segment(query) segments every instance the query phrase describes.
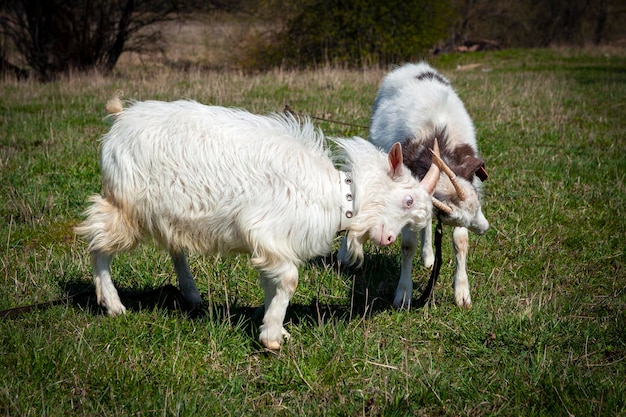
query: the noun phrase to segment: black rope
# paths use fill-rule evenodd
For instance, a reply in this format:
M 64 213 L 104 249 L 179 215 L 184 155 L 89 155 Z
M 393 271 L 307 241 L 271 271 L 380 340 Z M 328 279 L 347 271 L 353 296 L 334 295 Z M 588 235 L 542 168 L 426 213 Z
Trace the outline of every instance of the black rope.
M 417 302 L 417 308 L 425 306 L 428 301 L 431 297 L 433 293 L 434 287 L 439 275 L 442 262 L 442 251 L 441 247 L 442 241 L 442 226 L 441 219 L 438 218 L 438 222 L 435 229 L 435 258 L 433 266 L 429 280 L 422 294 Z
M 297 112 L 292 109 L 288 103 L 285 103 L 285 106 L 283 112 L 302 117 L 307 117 L 311 119 L 337 124 L 354 127 L 365 129 L 368 129 L 368 126 L 366 126 L 350 123 L 333 120 L 309 115 L 302 114 Z
M 50 307 L 62 304 L 67 303 L 74 298 L 86 296 L 95 295 L 93 291 L 83 291 L 75 294 L 51 301 L 22 306 L 12 308 L 0 311 L 0 319 L 9 318 L 14 318 L 33 311 L 38 310 L 44 309 Z

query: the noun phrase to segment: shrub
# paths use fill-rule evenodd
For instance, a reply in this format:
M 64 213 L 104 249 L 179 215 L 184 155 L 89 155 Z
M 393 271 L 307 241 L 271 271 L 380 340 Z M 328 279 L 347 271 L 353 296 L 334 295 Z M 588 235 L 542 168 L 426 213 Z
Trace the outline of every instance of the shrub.
M 312 65 L 329 63 L 357 67 L 365 65 L 413 60 L 423 55 L 435 44 L 446 37 L 446 32 L 453 14 L 449 2 L 434 2 L 426 0 L 388 0 L 384 2 L 373 0 L 309 0 L 302 3 L 294 15 L 288 18 L 284 29 L 274 35 L 265 46 L 256 50 L 257 58 L 256 62 L 262 66 L 269 67 L 280 64 L 289 67 L 303 67 Z

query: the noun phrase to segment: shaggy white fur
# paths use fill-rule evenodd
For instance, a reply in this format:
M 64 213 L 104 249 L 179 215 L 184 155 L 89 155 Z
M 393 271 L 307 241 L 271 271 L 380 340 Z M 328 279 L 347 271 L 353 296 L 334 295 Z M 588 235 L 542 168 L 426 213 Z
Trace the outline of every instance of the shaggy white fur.
M 92 197 L 86 220 L 75 230 L 90 243 L 98 301 L 112 316 L 126 312 L 111 279 L 110 260 L 115 253 L 133 248 L 145 237 L 151 237 L 171 254 L 182 292 L 187 302 L 195 306 L 202 302 L 185 258 L 185 251 L 213 254 L 244 252 L 251 254 L 251 261 L 258 270 L 265 295 L 265 314 L 258 339 L 268 348 L 277 349 L 288 334 L 283 327 L 285 312 L 298 283 L 298 264 L 311 257 L 328 253 L 345 211 L 339 170 L 348 171 L 351 181 L 354 209 L 346 228 L 351 259 L 359 262 L 363 255 L 362 243 L 368 239 L 379 245 L 391 244 L 406 223 L 420 229 L 430 222 L 432 194 L 439 174 L 437 167 L 429 183 L 417 181 L 403 164 L 400 144 L 391 147 L 388 155 L 361 138 L 333 139 L 335 152 L 331 152 L 322 133 L 307 120 L 301 122 L 288 115 L 258 116 L 242 110 L 202 105 L 192 101 L 160 102 L 137 102 L 115 115 L 112 127 L 102 140 L 101 162 L 103 193 Z

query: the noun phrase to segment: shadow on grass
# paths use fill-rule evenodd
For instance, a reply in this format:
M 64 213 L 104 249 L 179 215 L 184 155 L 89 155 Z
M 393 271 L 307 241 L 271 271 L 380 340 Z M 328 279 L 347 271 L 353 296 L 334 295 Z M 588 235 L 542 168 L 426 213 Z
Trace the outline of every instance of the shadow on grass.
M 284 322 L 296 325 L 302 324 L 321 325 L 331 322 L 342 321 L 347 322 L 367 316 L 375 315 L 392 308 L 391 302 L 399 274 L 398 266 L 390 256 L 375 253 L 367 255 L 362 266 L 358 268 L 339 268 L 331 256 L 313 259 L 308 264 L 313 268 L 330 268 L 338 272 L 338 276 L 349 284 L 351 289 L 350 302 L 343 304 L 330 304 L 315 298 L 308 304 L 289 304 Z M 234 303 L 213 303 L 191 308 L 186 304 L 180 291 L 175 285 L 168 284 L 158 287 L 135 289 L 117 288 L 122 304 L 131 312 L 148 311 L 156 309 L 184 315 L 191 319 L 207 319 L 225 322 L 239 326 L 254 338 L 262 321 L 264 310 L 263 306 L 255 307 L 238 305 Z M 78 278 L 62 284 L 66 297 L 48 302 L 0 311 L 0 318 L 15 318 L 36 310 L 45 309 L 55 305 L 70 305 L 95 315 L 106 314 L 106 310 L 97 303 L 94 286 Z M 416 309 L 424 306 L 418 304 L 418 300 L 414 298 L 411 303 Z

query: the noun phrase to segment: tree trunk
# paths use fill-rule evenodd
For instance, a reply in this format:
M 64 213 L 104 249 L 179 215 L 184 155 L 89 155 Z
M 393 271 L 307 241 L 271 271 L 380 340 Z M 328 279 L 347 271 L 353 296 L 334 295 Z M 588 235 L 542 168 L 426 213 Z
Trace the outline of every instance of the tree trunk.
M 128 0 L 123 10 L 118 26 L 115 41 L 108 54 L 104 70 L 108 72 L 112 71 L 116 64 L 120 56 L 124 50 L 124 46 L 129 36 L 129 26 L 131 22 L 132 14 L 134 12 L 135 6 L 134 0 Z

